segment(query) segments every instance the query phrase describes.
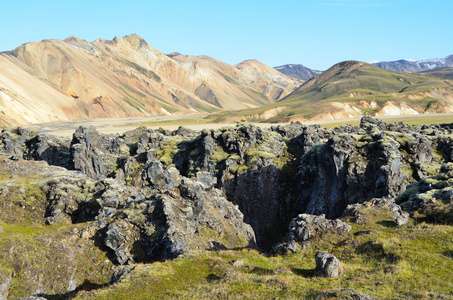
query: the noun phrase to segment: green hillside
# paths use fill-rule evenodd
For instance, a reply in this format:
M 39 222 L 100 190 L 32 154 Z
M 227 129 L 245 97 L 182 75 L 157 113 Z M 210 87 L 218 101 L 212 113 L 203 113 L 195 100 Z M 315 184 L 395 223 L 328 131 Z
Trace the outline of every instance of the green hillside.
M 439 68 L 427 71 L 420 72 L 420 74 L 432 76 L 440 78 L 445 79 L 453 80 L 453 68 L 451 67 L 445 67 L 443 68 Z
M 385 70 L 366 63 L 354 61 L 346 61 L 335 65 L 328 70 L 306 82 L 292 93 L 277 103 L 270 104 L 256 109 L 244 110 L 216 115 L 218 121 L 243 118 L 249 120 L 273 122 L 286 122 L 294 120 L 309 120 L 324 119 L 329 115 L 338 115 L 357 114 L 357 118 L 362 114 L 376 115 L 391 101 L 394 106 L 401 106 L 419 113 L 432 112 L 444 112 L 453 106 L 453 102 L 447 99 L 453 95 L 453 82 L 451 81 L 418 74 L 402 73 Z M 345 111 L 344 106 L 350 107 L 349 111 Z

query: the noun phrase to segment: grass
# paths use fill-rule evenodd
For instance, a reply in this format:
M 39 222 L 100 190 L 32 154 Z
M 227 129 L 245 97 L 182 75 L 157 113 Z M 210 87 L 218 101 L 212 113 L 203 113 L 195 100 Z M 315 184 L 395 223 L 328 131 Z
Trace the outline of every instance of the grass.
M 105 252 L 94 245 L 93 241 L 88 237 L 82 238 L 82 232 L 87 231 L 88 224 L 45 226 L 45 220 L 46 208 L 48 204 L 45 193 L 41 189 L 41 182 L 45 176 L 38 162 L 31 170 L 22 167 L 23 162 L 19 161 L 12 165 L 1 163 L 0 170 L 0 282 L 12 278 L 12 285 L 8 292 L 8 299 L 16 299 L 33 295 L 39 290 L 58 299 L 66 299 L 69 282 L 76 287 L 87 288 L 93 286 L 103 286 L 110 278 L 112 264 L 108 259 Z M 11 168 L 22 170 L 11 172 Z M 61 191 L 66 188 L 62 184 Z
M 349 237 L 337 243 L 324 239 L 307 249 L 292 255 L 282 256 L 267 256 L 250 249 L 197 252 L 177 260 L 138 266 L 125 280 L 118 284 L 99 290 L 78 295 L 77 299 L 160 299 L 164 298 L 191 299 L 255 299 L 259 298 L 270 299 L 278 297 L 296 299 L 311 298 L 323 291 L 343 289 L 352 289 L 382 299 L 407 298 L 422 298 L 430 293 L 448 295 L 453 287 L 452 273 L 453 261 L 453 243 L 451 239 L 453 228 L 449 226 L 418 224 L 400 228 L 389 226 L 379 217 L 366 225 L 350 224 L 354 227 Z M 337 280 L 316 277 L 314 255 L 319 250 L 329 251 L 340 259 L 345 270 L 345 276 Z M 242 259 L 243 264 L 236 267 L 231 263 Z
M 453 80 L 453 68 L 449 67 L 443 67 L 445 68 L 440 68 L 432 70 L 422 72 L 422 74 L 436 77 L 446 79 Z
M 237 81 L 231 77 L 220 71 L 218 71 L 220 75 L 223 75 L 221 76 L 230 83 L 237 85 L 238 85 Z
M 201 124 L 205 124 L 210 123 L 210 120 L 206 118 L 184 118 L 186 119 L 165 120 L 161 121 L 145 122 L 131 124 L 130 126 L 155 126 L 174 125 L 180 125 Z
M 87 225 L 55 226 L 16 226 L 1 224 L 4 232 L 0 234 L 0 251 L 3 255 L 0 260 L 0 270 L 12 275 L 12 285 L 9 291 L 9 299 L 17 299 L 35 294 L 37 290 L 44 290 L 47 295 L 55 296 L 59 299 L 66 299 L 65 294 L 70 280 L 74 280 L 75 286 L 87 288 L 94 285 L 101 286 L 109 280 L 112 265 L 103 251 L 91 245 L 91 240 L 76 238 L 70 240 L 71 232 L 84 230 Z

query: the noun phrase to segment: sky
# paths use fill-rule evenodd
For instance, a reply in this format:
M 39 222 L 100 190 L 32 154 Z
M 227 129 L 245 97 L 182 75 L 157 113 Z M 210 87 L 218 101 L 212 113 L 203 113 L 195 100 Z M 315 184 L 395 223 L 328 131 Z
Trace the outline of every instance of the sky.
M 444 57 L 453 54 L 453 26 L 451 19 L 453 4 L 451 0 L 412 1 L 404 0 L 281 0 L 277 1 L 195 0 L 189 1 L 119 0 L 19 1 L 2 1 L 0 16 L 0 51 L 11 50 L 25 43 L 49 39 L 64 39 L 73 35 L 91 42 L 98 38 L 112 39 L 134 33 L 145 39 L 151 46 L 164 53 L 177 52 L 190 55 L 206 55 L 233 65 L 248 59 L 256 59 L 272 67 L 287 64 L 300 64 L 316 70 L 324 70 L 341 61 L 348 60 L 357 60 L 366 62 L 411 59 L 417 60 Z

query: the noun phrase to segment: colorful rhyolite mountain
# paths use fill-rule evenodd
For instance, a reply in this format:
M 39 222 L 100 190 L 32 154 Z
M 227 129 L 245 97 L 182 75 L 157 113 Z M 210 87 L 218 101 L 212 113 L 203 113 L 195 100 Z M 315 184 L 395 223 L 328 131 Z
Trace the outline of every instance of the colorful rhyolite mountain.
M 0 53 L 0 126 L 76 119 L 196 113 L 252 108 L 277 101 L 288 95 L 302 84 L 301 80 L 286 76 L 254 59 L 233 66 L 206 56 L 191 56 L 175 53 L 166 55 L 153 48 L 137 35 L 130 35 L 119 39 L 108 40 L 100 39 L 90 42 L 73 37 L 63 40 L 46 40 L 25 44 L 12 51 Z

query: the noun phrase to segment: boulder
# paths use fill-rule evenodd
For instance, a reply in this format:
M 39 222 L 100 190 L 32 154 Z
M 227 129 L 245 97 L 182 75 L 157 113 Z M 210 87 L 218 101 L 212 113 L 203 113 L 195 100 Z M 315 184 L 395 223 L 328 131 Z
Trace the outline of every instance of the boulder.
M 327 252 L 320 251 L 315 254 L 316 272 L 319 276 L 337 279 L 343 275 L 343 268 L 339 260 L 333 255 Z
M 373 220 L 377 217 L 382 216 L 384 217 L 390 214 L 391 218 L 393 219 L 397 226 L 402 226 L 408 223 L 409 219 L 409 214 L 403 211 L 399 205 L 395 203 L 395 198 L 385 197 L 383 198 L 374 198 L 368 201 L 358 204 L 354 204 L 348 205 L 343 214 L 344 217 L 352 217 L 356 223 L 361 224 L 365 224 Z
M 119 282 L 127 276 L 127 274 L 131 273 L 136 267 L 135 265 L 131 265 L 127 266 L 121 266 L 115 269 L 113 272 L 108 284 L 111 285 Z
M 398 216 L 395 218 L 395 222 L 398 227 L 404 226 L 404 225 L 408 224 L 409 220 L 409 213 L 402 213 L 402 214 Z
M 300 248 L 297 243 L 301 243 L 303 248 L 310 247 L 309 239 L 313 239 L 326 237 L 330 240 L 335 240 L 343 238 L 348 235 L 352 227 L 339 219 L 330 220 L 326 219 L 324 215 L 318 216 L 306 214 L 301 214 L 292 220 L 288 228 L 288 232 L 282 243 L 278 244 L 273 247 L 273 252 L 279 254 L 291 254 L 297 252 Z
M 303 242 L 315 236 L 321 236 L 327 234 L 332 234 L 336 236 L 341 237 L 347 236 L 350 230 L 351 230 L 351 226 L 342 221 L 338 219 L 330 220 L 325 218 L 325 215 L 318 216 L 306 214 L 301 214 L 292 220 L 289 226 L 289 232 L 287 236 L 287 240 L 294 240 L 299 242 Z

